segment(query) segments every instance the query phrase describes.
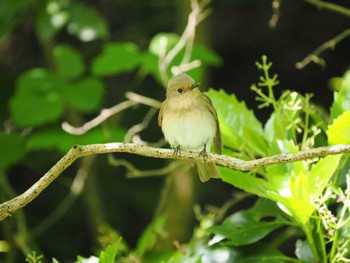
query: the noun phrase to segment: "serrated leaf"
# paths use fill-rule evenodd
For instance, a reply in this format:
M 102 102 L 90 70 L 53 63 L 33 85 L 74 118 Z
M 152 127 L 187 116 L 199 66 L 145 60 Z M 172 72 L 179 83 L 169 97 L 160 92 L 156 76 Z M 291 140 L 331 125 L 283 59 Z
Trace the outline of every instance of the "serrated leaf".
M 108 27 L 107 23 L 105 19 L 97 10 L 92 7 L 88 7 L 78 3 L 72 3 L 69 8 L 70 18 L 68 25 L 68 32 L 73 35 L 79 38 L 81 41 L 86 42 L 94 40 L 101 38 L 103 39 L 107 37 L 109 33 L 108 31 Z
M 59 75 L 63 78 L 67 79 L 71 79 L 75 78 L 79 76 L 83 73 L 85 69 L 85 65 L 83 60 L 80 54 L 77 50 L 72 47 L 68 45 L 59 45 L 61 46 L 56 46 L 53 51 L 53 54 L 55 59 L 57 70 L 58 75 Z
M 253 112 L 247 108 L 244 102 L 239 102 L 234 94 L 229 95 L 223 90 L 218 91 L 211 89 L 207 93 L 218 113 L 224 144 L 231 148 L 239 151 L 244 149 L 250 153 L 262 156 L 265 156 L 268 148 L 267 143 L 264 139 L 262 125 L 255 116 Z
M 0 170 L 3 170 L 19 161 L 22 156 L 24 155 L 24 151 L 23 146 L 24 146 L 24 142 L 23 138 L 16 134 L 8 134 L 0 133 Z
M 105 90 L 103 82 L 95 78 L 87 78 L 80 80 L 80 81 L 70 85 L 67 85 L 64 91 L 64 95 L 65 102 L 75 108 L 80 110 L 84 112 L 90 112 L 96 110 L 100 106 Z
M 33 126 L 51 122 L 58 119 L 62 115 L 64 108 L 63 102 L 60 94 L 60 90 L 65 84 L 63 80 L 43 69 L 33 69 L 21 75 L 17 82 L 16 91 L 10 102 L 10 111 L 13 119 L 19 126 Z
M 92 71 L 95 75 L 104 76 L 116 74 L 131 71 L 141 64 L 142 60 L 142 56 L 138 48 L 135 44 L 128 42 L 116 42 L 112 43 L 109 43 L 104 46 L 103 51 L 99 56 L 95 58 L 92 64 Z
M 340 116 L 335 119 L 331 125 L 329 125 L 327 133 L 328 137 L 328 141 L 329 145 L 344 144 L 350 144 L 350 109 L 349 111 L 343 112 Z

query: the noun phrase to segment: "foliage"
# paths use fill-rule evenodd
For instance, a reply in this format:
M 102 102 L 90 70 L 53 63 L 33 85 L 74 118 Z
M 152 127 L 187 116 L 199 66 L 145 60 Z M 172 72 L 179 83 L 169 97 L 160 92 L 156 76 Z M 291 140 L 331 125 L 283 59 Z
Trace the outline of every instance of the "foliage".
M 73 210 L 77 195 L 85 199 L 89 211 L 88 215 L 95 237 L 90 253 L 100 256 L 78 256 L 76 262 L 222 262 L 349 262 L 350 219 L 350 191 L 349 156 L 337 155 L 262 168 L 249 172 L 242 172 L 220 167 L 223 183 L 231 189 L 239 189 L 248 194 L 244 196 L 237 194 L 220 208 L 209 207 L 203 213 L 196 208 L 198 225 L 185 243 L 174 242 L 175 247 L 164 249 L 161 244 L 167 235 L 166 228 L 170 215 L 162 211 L 163 196 L 151 222 L 145 226 L 134 247 L 128 243 L 117 230 L 110 226 L 113 216 L 104 216 L 102 210 L 104 203 L 97 192 L 99 184 L 94 181 L 93 173 L 103 173 L 98 169 L 94 169 L 87 159 L 78 164 L 74 178 L 60 181 L 68 195 L 56 208 L 50 203 L 53 213 L 35 226 L 27 226 L 26 217 L 19 211 L 11 222 L 2 224 L 4 235 L 0 241 L 0 248 L 9 262 L 19 250 L 25 256 L 27 262 L 43 262 L 45 251 L 38 256 L 34 244 L 40 234 L 56 224 L 71 211 L 73 221 L 85 216 Z M 18 26 L 22 19 L 13 19 L 18 12 L 25 10 L 35 13 L 34 26 L 37 37 L 44 50 L 46 63 L 23 71 L 16 79 L 15 90 L 8 103 L 9 115 L 0 132 L 0 197 L 2 202 L 17 195 L 11 186 L 11 169 L 24 166 L 37 172 L 35 154 L 42 153 L 42 159 L 52 161 L 50 157 L 67 152 L 72 145 L 126 140 L 136 130 L 137 135 L 147 127 L 155 111 L 150 111 L 139 125 L 134 123 L 144 112 L 142 107 L 136 114 L 128 109 L 119 116 L 104 122 L 80 135 L 61 129 L 63 119 L 79 127 L 98 113 L 113 92 L 125 93 L 147 83 L 145 77 L 152 79 L 152 86 L 160 86 L 159 91 L 163 94 L 161 74 L 170 75 L 173 67 L 181 65 L 183 58 L 189 55 L 191 61 L 201 61 L 188 71 L 196 79 L 203 79 L 206 66 L 222 66 L 222 58 L 205 45 L 191 42 L 177 52 L 164 72 L 160 72 L 159 61 L 162 57 L 159 50 L 163 47 L 169 53 L 183 37 L 174 33 L 159 33 L 149 40 L 147 48 L 133 41 L 109 40 L 110 34 L 108 25 L 103 16 L 95 9 L 77 2 L 48 0 L 39 2 L 34 10 L 28 1 L 4 1 L 4 6 L 0 10 L 0 19 L 9 21 L 0 33 L 0 42 Z M 341 77 L 333 78 L 330 83 L 334 90 L 334 100 L 328 117 L 312 101 L 312 94 L 303 94 L 282 88 L 277 74 L 272 73 L 272 64 L 265 55 L 256 65 L 262 74 L 257 84 L 252 84 L 250 92 L 255 95 L 258 108 L 269 108 L 271 113 L 265 123 L 261 122 L 243 101 L 223 90 L 210 89 L 207 93 L 217 110 L 224 143 L 224 154 L 247 160 L 283 153 L 292 153 L 324 145 L 350 144 L 350 70 Z M 58 33 L 64 31 L 84 46 L 91 42 L 100 47 L 96 53 L 87 53 L 76 45 L 56 42 Z M 147 194 L 142 184 L 139 190 L 131 193 L 136 197 L 131 202 L 138 210 L 155 209 L 145 202 Z M 107 192 L 109 188 L 124 195 L 131 192 L 128 187 L 111 185 L 105 183 L 101 192 Z M 256 197 L 253 204 L 242 208 L 237 205 L 246 201 L 248 195 Z M 124 87 L 126 75 L 136 76 L 128 87 Z M 170 195 L 169 180 L 164 187 L 164 196 Z M 117 89 L 107 84 L 121 81 Z M 124 166 L 134 168 L 134 160 Z M 87 189 L 85 195 L 80 195 L 83 187 Z M 61 232 L 49 238 L 60 238 Z M 293 248 L 292 252 L 285 249 L 286 245 Z M 140 142 L 144 142 L 140 136 L 134 136 Z M 121 213 L 117 205 L 114 212 Z M 57 259 L 52 257 L 52 262 L 61 262 Z M 63 241 L 56 249 L 65 246 Z M 33 215 L 32 223 L 38 219 Z M 130 221 L 135 217 L 131 212 Z

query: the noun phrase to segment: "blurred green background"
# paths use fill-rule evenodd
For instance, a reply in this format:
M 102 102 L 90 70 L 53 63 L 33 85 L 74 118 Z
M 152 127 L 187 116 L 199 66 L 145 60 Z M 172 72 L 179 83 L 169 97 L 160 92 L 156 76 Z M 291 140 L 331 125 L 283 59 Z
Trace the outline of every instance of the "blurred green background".
M 102 108 L 107 108 L 126 100 L 125 93 L 131 91 L 160 101 L 164 100 L 164 88 L 157 77 L 155 56 L 148 50 L 151 42 L 158 33 L 176 33 L 180 35 L 186 26 L 190 5 L 188 0 L 140 1 L 124 0 L 80 1 L 58 0 L 1 0 L 0 5 L 0 159 L 0 200 L 5 201 L 26 190 L 57 162 L 73 144 L 123 141 L 127 130 L 142 121 L 149 106 L 138 105 L 120 113 L 84 136 L 67 135 L 60 127 L 63 120 L 78 126 L 94 118 Z M 164 175 L 139 178 L 127 178 L 125 168 L 111 166 L 105 155 L 82 159 L 75 163 L 35 200 L 12 217 L 0 223 L 0 240 L 8 240 L 12 247 L 11 258 L 0 253 L 7 262 L 23 262 L 24 254 L 36 250 L 47 256 L 70 262 L 79 254 L 88 256 L 121 236 L 130 247 L 134 247 L 143 231 L 153 219 L 157 211 L 166 209 L 175 215 L 167 226 L 180 241 L 188 240 L 196 223 L 192 208 L 194 204 L 220 206 L 233 195 L 232 188 L 216 179 L 203 185 L 196 176 L 184 177 L 179 188 L 187 193 L 178 193 L 167 188 L 171 183 Z M 304 1 L 282 0 L 278 24 L 273 28 L 268 24 L 273 15 L 272 0 L 216 0 L 209 4 L 211 13 L 198 28 L 195 42 L 207 49 L 198 55 L 205 62 L 200 72 L 194 73 L 204 88 L 211 87 L 233 93 L 255 111 L 261 122 L 267 119 L 268 110 L 258 110 L 250 89 L 251 84 L 257 81 L 259 74 L 254 63 L 265 53 L 272 62 L 285 87 L 303 93 L 314 93 L 313 101 L 321 107 L 329 108 L 334 95 L 328 85 L 329 78 L 342 75 L 349 66 L 349 39 L 340 42 L 334 50 L 328 50 L 322 54 L 326 62 L 324 67 L 312 63 L 303 69 L 296 69 L 295 65 L 321 44 L 339 34 L 349 26 L 349 18 L 308 4 Z M 169 161 L 115 153 L 114 158 L 127 160 L 140 170 L 163 168 Z M 162 139 L 155 112 L 147 128 L 140 133 L 141 140 L 154 143 Z M 78 171 L 88 173 L 82 192 L 76 195 L 71 187 Z M 35 90 L 33 97 L 26 93 L 26 87 Z M 170 248 L 171 243 L 165 242 L 158 247 Z M 165 205 L 158 202 L 165 199 Z

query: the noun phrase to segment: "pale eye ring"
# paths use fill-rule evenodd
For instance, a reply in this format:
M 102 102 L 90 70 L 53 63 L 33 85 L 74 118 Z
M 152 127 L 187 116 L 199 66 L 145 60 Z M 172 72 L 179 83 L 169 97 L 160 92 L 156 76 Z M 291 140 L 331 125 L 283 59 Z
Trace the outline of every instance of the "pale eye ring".
M 182 93 L 184 91 L 182 90 L 184 89 L 180 88 L 176 90 L 179 92 L 177 93 Z

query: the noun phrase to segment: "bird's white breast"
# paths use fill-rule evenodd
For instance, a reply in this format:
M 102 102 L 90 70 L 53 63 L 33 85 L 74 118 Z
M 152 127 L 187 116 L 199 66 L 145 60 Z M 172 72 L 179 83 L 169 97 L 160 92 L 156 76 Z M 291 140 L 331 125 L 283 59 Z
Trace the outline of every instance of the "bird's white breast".
M 179 144 L 182 150 L 199 151 L 203 150 L 205 143 L 207 146 L 207 150 L 209 151 L 211 143 L 215 136 L 217 127 L 216 126 L 216 122 L 214 117 L 207 107 L 203 107 L 203 101 L 195 100 L 187 100 L 184 96 L 181 101 L 172 100 L 163 112 L 162 128 L 165 138 L 173 148 L 177 147 Z

